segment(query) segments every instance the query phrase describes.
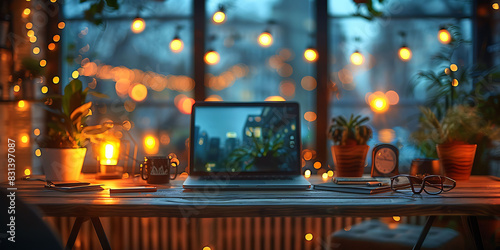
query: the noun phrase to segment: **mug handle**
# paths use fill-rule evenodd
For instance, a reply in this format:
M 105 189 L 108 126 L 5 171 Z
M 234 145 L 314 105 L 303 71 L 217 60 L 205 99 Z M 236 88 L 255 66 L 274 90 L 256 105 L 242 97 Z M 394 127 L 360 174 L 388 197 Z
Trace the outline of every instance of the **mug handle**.
M 170 166 L 168 167 L 174 167 L 175 169 L 175 173 L 173 179 L 171 176 L 170 179 L 172 180 L 176 179 L 176 178 L 178 174 L 178 169 L 179 161 L 174 153 L 172 153 L 168 155 L 169 164 Z
M 140 169 L 140 173 L 141 177 L 143 180 L 147 180 L 149 177 L 149 175 L 147 176 L 148 178 L 145 178 L 144 175 L 144 171 L 146 170 L 144 170 L 147 166 L 146 159 L 144 159 L 144 161 L 141 165 Z M 147 171 L 146 172 L 147 174 Z

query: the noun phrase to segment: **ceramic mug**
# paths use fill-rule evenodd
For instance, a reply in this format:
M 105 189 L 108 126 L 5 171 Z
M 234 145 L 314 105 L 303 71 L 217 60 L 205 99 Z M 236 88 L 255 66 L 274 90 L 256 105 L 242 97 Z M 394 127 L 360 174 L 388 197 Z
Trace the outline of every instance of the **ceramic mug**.
M 179 162 L 175 154 L 171 153 L 167 157 L 163 156 L 150 156 L 144 157 L 144 161 L 141 165 L 141 178 L 147 181 L 148 184 L 169 184 L 170 180 L 174 180 L 177 176 L 178 171 L 177 168 Z M 170 172 L 170 167 L 175 167 L 175 173 L 172 178 Z

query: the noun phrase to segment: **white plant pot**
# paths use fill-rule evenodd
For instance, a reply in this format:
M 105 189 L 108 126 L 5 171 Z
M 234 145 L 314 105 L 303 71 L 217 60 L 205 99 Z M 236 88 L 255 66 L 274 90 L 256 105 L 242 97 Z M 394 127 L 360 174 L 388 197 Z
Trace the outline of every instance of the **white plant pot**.
M 78 180 L 81 172 L 84 160 L 86 154 L 87 148 L 69 148 L 65 149 L 59 148 L 41 148 L 41 163 L 47 180 L 54 181 L 71 181 Z

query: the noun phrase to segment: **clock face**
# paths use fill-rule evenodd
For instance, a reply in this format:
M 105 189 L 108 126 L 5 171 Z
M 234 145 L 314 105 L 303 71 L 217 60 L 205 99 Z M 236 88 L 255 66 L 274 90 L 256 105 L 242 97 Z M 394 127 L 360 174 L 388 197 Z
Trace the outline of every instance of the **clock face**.
M 375 167 L 380 173 L 384 174 L 388 174 L 392 172 L 396 166 L 397 160 L 397 159 L 396 155 L 394 151 L 388 148 L 382 148 L 376 152 L 375 159 L 374 158 L 375 163 Z

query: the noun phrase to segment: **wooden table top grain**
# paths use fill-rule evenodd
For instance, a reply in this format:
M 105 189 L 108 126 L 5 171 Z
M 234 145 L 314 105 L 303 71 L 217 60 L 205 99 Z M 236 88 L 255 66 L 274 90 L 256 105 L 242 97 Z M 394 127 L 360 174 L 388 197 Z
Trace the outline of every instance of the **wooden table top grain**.
M 207 218 L 218 217 L 255 217 L 308 216 L 320 217 L 343 216 L 368 217 L 450 215 L 496 216 L 500 215 L 500 182 L 486 176 L 473 176 L 467 181 L 458 181 L 455 189 L 447 193 L 436 195 L 391 192 L 376 194 L 356 194 L 316 190 L 312 189 L 295 191 L 275 190 L 260 191 L 256 190 L 210 190 L 202 191 L 186 190 L 182 188 L 183 178 L 179 178 L 168 185 L 156 185 L 159 191 L 151 193 L 126 193 L 110 194 L 108 189 L 96 192 L 62 192 L 44 188 L 44 182 L 20 180 L 16 181 L 16 194 L 28 203 L 37 206 L 45 216 L 128 217 L 176 217 L 180 218 L 199 217 Z M 144 186 L 148 184 L 138 178 L 118 180 L 98 180 L 86 179 L 85 181 L 104 184 L 105 188 L 133 186 Z M 309 179 L 313 185 L 324 182 L 321 178 L 314 176 Z

